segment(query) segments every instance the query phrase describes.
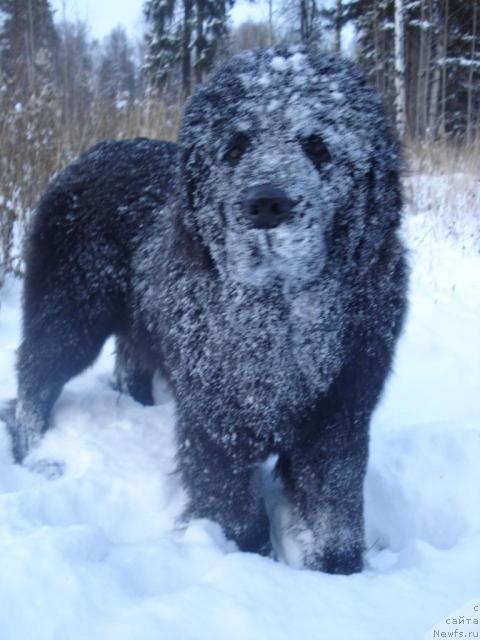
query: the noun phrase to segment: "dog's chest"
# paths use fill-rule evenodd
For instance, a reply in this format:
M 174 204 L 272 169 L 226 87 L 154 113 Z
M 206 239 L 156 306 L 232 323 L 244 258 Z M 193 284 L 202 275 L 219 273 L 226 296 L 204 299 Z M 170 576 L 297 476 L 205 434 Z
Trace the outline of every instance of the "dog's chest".
M 211 413 L 218 420 L 238 420 L 240 416 L 251 426 L 276 432 L 283 416 L 291 412 L 297 413 L 327 388 L 340 365 L 342 342 L 339 325 L 333 317 L 339 310 L 319 300 L 317 292 L 300 294 L 287 299 L 278 291 L 265 296 L 251 290 L 222 286 L 212 281 L 184 277 L 173 282 L 165 311 L 168 319 L 164 343 L 165 360 L 176 395 L 189 402 L 209 403 Z

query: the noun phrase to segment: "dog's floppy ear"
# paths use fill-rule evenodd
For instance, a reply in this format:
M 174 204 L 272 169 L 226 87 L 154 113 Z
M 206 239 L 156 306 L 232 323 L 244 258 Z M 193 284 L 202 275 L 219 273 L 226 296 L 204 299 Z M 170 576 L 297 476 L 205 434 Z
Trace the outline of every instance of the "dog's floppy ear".
M 374 224 L 383 228 L 397 228 L 400 222 L 400 215 L 403 202 L 401 183 L 401 171 L 400 144 L 393 138 L 388 139 L 385 134 L 387 142 L 382 145 L 383 149 L 373 151 L 368 178 L 368 221 L 374 220 Z
M 182 145 L 181 154 L 181 183 L 184 208 L 187 219 L 193 218 L 192 213 L 199 203 L 199 187 L 198 180 L 205 179 L 208 166 L 201 154 L 194 144 L 186 145 Z
M 183 213 L 185 226 L 194 232 L 198 232 L 196 221 L 196 212 L 205 202 L 209 188 L 212 161 L 209 156 L 208 149 L 208 142 L 212 134 L 211 129 L 215 114 L 215 108 L 219 105 L 220 95 L 210 86 L 205 86 L 197 90 L 195 94 L 186 104 L 180 134 L 180 145 L 181 149 L 180 164 L 180 175 Z
M 180 134 L 180 170 L 179 174 L 180 186 L 180 204 L 177 225 L 177 232 L 183 236 L 183 246 L 188 248 L 188 254 L 193 257 L 200 258 L 201 265 L 208 268 L 212 266 L 213 262 L 210 251 L 204 236 L 201 232 L 201 223 L 200 218 L 203 208 L 211 201 L 210 194 L 213 187 L 211 177 L 213 160 L 208 145 L 212 135 L 212 123 L 218 113 L 219 96 L 212 86 L 206 86 L 198 89 L 186 104 Z
M 398 142 L 391 138 L 387 138 L 388 147 L 372 151 L 369 170 L 365 177 L 365 198 L 364 225 L 360 241 L 355 249 L 353 257 L 356 264 L 362 269 L 369 270 L 370 266 L 381 258 L 383 246 L 389 245 L 399 225 L 403 200 L 401 185 L 401 166 Z
M 359 271 L 368 271 L 370 267 L 379 257 L 381 248 L 395 233 L 399 225 L 402 205 L 401 168 L 398 143 L 391 137 L 386 139 L 382 136 L 382 141 L 372 145 L 364 170 L 355 172 L 354 165 L 350 168 L 355 184 L 356 196 L 352 198 L 347 211 L 343 211 L 341 215 L 336 215 L 331 230 L 331 239 L 328 244 L 329 249 L 336 260 L 345 261 L 356 266 Z
M 199 220 L 200 210 L 203 199 L 202 195 L 210 172 L 209 165 L 204 154 L 192 143 L 187 145 L 182 145 L 180 160 L 181 165 L 180 174 L 180 204 L 178 212 L 176 226 L 177 234 L 182 237 L 182 246 L 186 249 L 189 256 L 200 257 L 202 265 L 208 267 L 213 263 L 209 250 L 201 236 Z

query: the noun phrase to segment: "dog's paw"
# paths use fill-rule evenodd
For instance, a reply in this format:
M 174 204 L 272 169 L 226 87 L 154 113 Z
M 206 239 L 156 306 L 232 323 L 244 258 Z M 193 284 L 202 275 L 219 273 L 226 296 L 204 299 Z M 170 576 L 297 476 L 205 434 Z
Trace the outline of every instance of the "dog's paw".
M 5 424 L 8 435 L 10 436 L 12 453 L 15 462 L 21 462 L 20 453 L 17 444 L 16 413 L 16 400 L 11 400 L 0 404 L 0 421 Z
M 39 459 L 37 460 L 27 461 L 25 464 L 26 468 L 31 472 L 39 474 L 49 480 L 55 480 L 64 475 L 65 471 L 65 463 L 51 459 Z
M 15 400 L 11 400 L 0 405 L 0 419 L 5 425 L 11 440 L 11 448 L 14 462 L 18 464 L 22 464 L 29 453 L 41 441 L 42 428 L 42 423 L 33 415 L 25 412 L 21 404 Z

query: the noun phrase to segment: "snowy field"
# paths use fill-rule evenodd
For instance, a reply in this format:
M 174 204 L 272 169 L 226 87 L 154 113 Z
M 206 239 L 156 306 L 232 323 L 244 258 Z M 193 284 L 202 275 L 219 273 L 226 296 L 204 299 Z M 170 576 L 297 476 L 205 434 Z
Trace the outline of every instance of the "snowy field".
M 55 407 L 54 427 L 28 461 L 29 469 L 12 464 L 9 436 L 0 422 L 0 640 L 412 640 L 439 637 L 480 637 L 480 624 L 455 626 L 448 614 L 473 600 L 469 612 L 480 610 L 480 258 L 466 227 L 463 240 L 425 208 L 407 216 L 405 232 L 411 251 L 412 275 L 409 318 L 385 396 L 373 419 L 369 470 L 366 484 L 367 566 L 362 574 L 346 577 L 303 571 L 256 555 L 239 553 L 213 522 L 193 521 L 185 531 L 174 526 L 185 499 L 173 470 L 173 407 L 169 403 L 146 409 L 109 388 L 113 343 L 108 343 L 95 367 L 68 385 Z M 1 294 L 0 325 L 0 402 L 15 396 L 14 360 L 19 338 L 19 286 L 10 281 Z M 30 470 L 42 460 L 61 462 L 63 475 Z M 457 635 L 434 635 L 432 628 Z

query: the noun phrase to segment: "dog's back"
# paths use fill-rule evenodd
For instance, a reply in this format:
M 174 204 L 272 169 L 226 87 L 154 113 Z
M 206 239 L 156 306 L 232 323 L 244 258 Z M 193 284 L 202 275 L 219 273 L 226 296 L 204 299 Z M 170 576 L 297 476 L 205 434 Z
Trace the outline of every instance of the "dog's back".
M 23 308 L 23 338 L 18 359 L 19 393 L 17 412 L 17 457 L 21 458 L 30 446 L 29 432 L 45 430 L 51 408 L 66 381 L 79 373 L 93 362 L 109 335 L 122 332 L 128 322 L 127 314 L 131 256 L 140 235 L 144 235 L 154 216 L 159 215 L 174 185 L 177 162 L 177 147 L 173 143 L 140 139 L 103 142 L 88 151 L 55 178 L 38 205 L 27 244 Z M 21 425 L 32 425 L 27 430 Z
M 88 151 L 55 178 L 39 203 L 27 245 L 25 291 L 25 317 L 36 311 L 55 282 L 55 289 L 63 288 L 74 306 L 84 303 L 91 304 L 92 296 L 102 295 L 102 305 L 113 305 L 117 310 L 114 321 L 118 322 L 123 308 L 122 304 L 129 278 L 128 272 L 131 254 L 140 230 L 150 224 L 155 211 L 161 208 L 167 198 L 176 164 L 176 146 L 170 143 L 140 139 L 102 142 Z

